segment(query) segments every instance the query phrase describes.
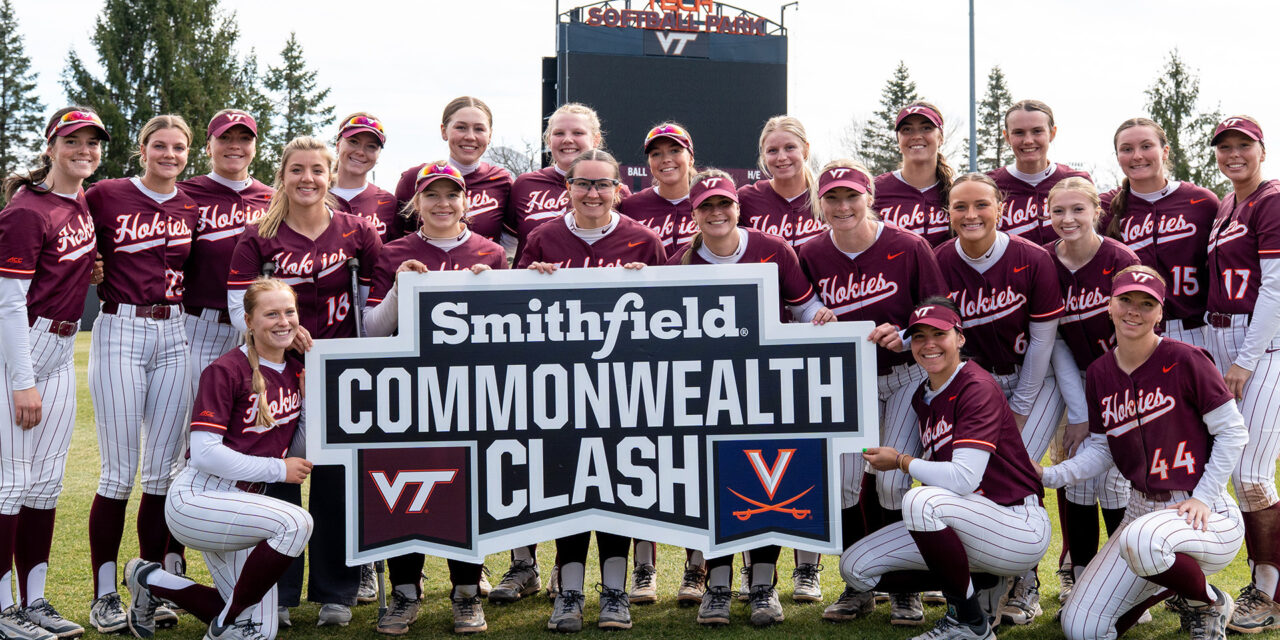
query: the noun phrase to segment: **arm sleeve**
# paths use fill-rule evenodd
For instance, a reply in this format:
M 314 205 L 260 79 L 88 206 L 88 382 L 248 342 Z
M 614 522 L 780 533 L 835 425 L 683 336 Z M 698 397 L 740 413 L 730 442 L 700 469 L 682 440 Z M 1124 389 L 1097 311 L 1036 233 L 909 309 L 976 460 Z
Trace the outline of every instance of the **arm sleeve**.
M 931 461 L 914 458 L 908 466 L 909 475 L 927 485 L 944 488 L 961 495 L 973 493 L 978 487 L 985 472 L 990 455 L 989 450 L 974 448 L 958 448 L 953 451 L 951 462 Z
M 246 290 L 228 289 L 227 295 L 228 313 L 232 324 L 239 332 L 243 332 L 247 331 L 247 325 L 244 318 L 244 299 Z
M 1261 259 L 1261 283 L 1250 324 L 1234 364 L 1250 371 L 1255 370 L 1264 349 L 1269 346 L 1280 328 L 1280 257 Z
M 1042 481 L 1046 488 L 1059 488 L 1093 478 L 1109 470 L 1114 464 L 1105 434 L 1091 433 L 1077 451 L 1076 455 L 1062 463 L 1045 468 Z
M 364 307 L 364 326 L 366 335 L 372 337 L 390 336 L 398 327 L 398 287 L 394 283 L 389 291 L 376 306 Z
M 1025 415 L 1029 413 L 1051 364 L 1053 346 L 1057 328 L 1057 318 L 1048 320 L 1031 322 L 1029 329 L 1029 343 L 1022 367 L 1018 384 L 1014 391 L 1009 403 L 1012 410 L 1019 415 Z
M 31 281 L 4 277 L 0 277 L 0 339 L 0 360 L 7 375 L 11 390 L 26 390 L 35 386 L 35 378 L 31 358 L 26 300 L 26 296 Z M 0 402 L 8 402 L 12 398 L 0 398 Z
M 790 311 L 795 322 L 806 323 L 811 322 L 816 314 L 823 306 L 817 296 L 813 296 L 807 301 L 799 305 L 787 305 L 788 310 Z
M 1058 385 L 1058 389 L 1066 404 L 1068 421 L 1071 424 L 1088 423 L 1088 412 L 1084 387 L 1081 374 L 1071 353 L 1064 340 L 1060 338 L 1055 341 L 1052 356 L 1052 366 Z
M 1209 432 L 1214 438 L 1208 461 L 1204 465 L 1201 476 L 1191 496 L 1208 505 L 1212 505 L 1225 488 L 1227 480 L 1237 465 L 1249 437 L 1243 418 L 1234 401 L 1228 401 L 1203 415 L 1203 420 Z
M 283 460 L 242 454 L 224 445 L 222 436 L 216 433 L 205 431 L 192 431 L 190 441 L 190 464 L 200 471 L 229 480 L 256 482 L 282 482 L 286 476 L 286 467 Z

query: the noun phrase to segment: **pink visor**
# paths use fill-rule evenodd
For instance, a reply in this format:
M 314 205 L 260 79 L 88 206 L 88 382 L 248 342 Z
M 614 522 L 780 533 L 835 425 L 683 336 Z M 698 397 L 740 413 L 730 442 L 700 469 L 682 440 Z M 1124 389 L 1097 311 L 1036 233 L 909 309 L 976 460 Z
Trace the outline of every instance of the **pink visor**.
M 1214 132 L 1211 144 L 1216 144 L 1221 135 L 1229 131 L 1237 131 L 1258 142 L 1263 142 L 1263 134 L 1261 129 L 1258 124 L 1247 119 L 1239 117 L 1230 117 L 1218 124 Z
M 934 110 L 926 106 L 920 105 L 913 105 L 903 108 L 898 114 L 895 121 L 895 130 L 900 129 L 904 120 L 908 117 L 914 115 L 921 115 L 931 122 L 936 127 L 941 128 L 943 125 L 942 117 Z
M 440 165 L 429 163 L 422 167 L 417 176 L 415 184 L 415 192 L 420 193 L 430 184 L 439 179 L 447 179 L 455 183 L 461 188 L 465 190 L 466 186 L 464 177 L 460 171 L 451 165 L 447 164 Z
M 245 112 L 236 110 L 228 110 L 217 115 L 210 121 L 207 130 L 207 135 L 209 139 L 217 138 L 234 126 L 242 126 L 248 129 L 256 138 L 258 133 L 256 121 L 252 116 Z
M 713 196 L 725 196 L 737 204 L 738 200 L 736 188 L 731 179 L 722 177 L 709 177 L 698 182 L 691 187 L 690 198 L 692 208 L 696 209 L 706 200 Z
M 858 193 L 863 194 L 868 193 L 870 184 L 869 180 L 863 172 L 853 168 L 845 167 L 833 167 L 823 172 L 819 178 L 818 195 L 821 197 L 831 190 L 838 187 L 845 187 L 853 190 Z
M 1125 293 L 1136 291 L 1144 292 L 1150 295 L 1163 306 L 1166 292 L 1164 283 L 1156 276 L 1140 271 L 1123 271 L 1112 280 L 1112 290 L 1111 294 L 1113 297 Z
M 945 331 L 954 328 L 962 328 L 961 319 L 958 314 L 948 307 L 941 305 L 922 305 L 914 310 L 907 325 L 912 328 L 919 323 Z

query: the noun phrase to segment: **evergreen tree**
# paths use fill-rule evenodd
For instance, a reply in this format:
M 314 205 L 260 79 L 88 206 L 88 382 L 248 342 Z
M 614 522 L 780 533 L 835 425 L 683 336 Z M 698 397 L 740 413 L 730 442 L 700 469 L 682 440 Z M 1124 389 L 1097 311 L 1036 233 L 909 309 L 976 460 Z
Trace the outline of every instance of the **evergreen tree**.
M 137 164 L 130 166 L 129 158 L 136 150 L 136 136 L 146 121 L 158 114 L 181 114 L 193 128 L 193 151 L 204 147 L 205 125 L 215 112 L 226 106 L 238 65 L 233 52 L 239 35 L 233 15 L 222 13 L 216 0 L 107 0 L 90 39 L 96 50 L 104 75 L 96 78 L 72 50 L 61 81 L 71 103 L 95 107 L 115 141 L 104 150 L 101 175 L 115 177 L 137 173 Z M 188 175 L 197 172 L 199 159 L 186 170 Z
M 0 4 L 0 178 L 5 177 L 24 167 L 44 146 L 43 134 L 45 122 L 43 115 L 44 108 L 35 93 L 36 74 L 30 70 L 31 61 L 25 52 L 25 47 L 9 0 L 3 0 Z
M 1148 99 L 1147 109 L 1154 121 L 1160 124 L 1168 136 L 1172 179 L 1190 181 L 1222 194 L 1229 184 L 1218 170 L 1213 150 L 1209 144 L 1213 129 L 1222 116 L 1216 108 L 1205 113 L 1198 110 L 1199 81 L 1198 72 L 1186 65 L 1175 48 L 1170 53 L 1165 65 L 1156 81 L 1145 92 Z
M 301 44 L 297 41 L 296 32 L 291 34 L 281 54 L 283 64 L 279 67 L 269 67 L 264 85 L 276 95 L 276 104 L 279 108 L 280 125 L 274 138 L 277 150 L 289 141 L 298 136 L 313 136 L 333 117 L 333 106 L 325 104 L 330 92 L 328 88 L 319 90 L 316 83 L 317 71 L 307 69 Z
M 273 184 L 279 156 L 280 146 L 273 143 L 273 120 L 275 116 L 275 106 L 270 97 L 263 92 L 263 79 L 260 73 L 256 52 L 252 48 L 236 74 L 231 104 L 253 116 L 257 124 L 258 131 L 255 158 L 250 167 L 250 174 L 255 178 L 269 185 Z
M 991 69 L 988 77 L 986 94 L 978 105 L 977 150 L 977 165 L 979 171 L 987 172 L 1009 164 L 1012 159 L 1011 151 L 1003 137 L 1004 113 L 1014 103 L 1001 68 L 997 65 Z
M 858 155 L 875 176 L 893 170 L 900 166 L 901 158 L 895 134 L 895 120 L 898 112 L 907 105 L 919 99 L 914 81 L 910 80 L 909 71 L 904 62 L 900 61 L 892 76 L 883 89 L 879 108 L 862 129 Z

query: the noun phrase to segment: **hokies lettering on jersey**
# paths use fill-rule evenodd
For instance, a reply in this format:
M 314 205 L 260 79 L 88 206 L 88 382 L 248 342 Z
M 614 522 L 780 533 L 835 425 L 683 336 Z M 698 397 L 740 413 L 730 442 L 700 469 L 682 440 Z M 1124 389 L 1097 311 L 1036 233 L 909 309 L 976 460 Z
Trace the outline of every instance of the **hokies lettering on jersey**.
M 1054 263 L 1065 302 L 1064 314 L 1059 319 L 1058 333 L 1071 351 L 1076 365 L 1081 371 L 1114 345 L 1114 327 L 1108 314 L 1112 277 L 1128 266 L 1139 264 L 1137 256 L 1123 244 L 1113 238 L 1103 238 L 1095 254 L 1086 264 L 1073 271 L 1063 264 L 1057 253 L 1058 241 L 1044 246 Z
M 740 224 L 782 238 L 794 247 L 798 247 L 825 231 L 829 227 L 813 217 L 807 193 L 789 201 L 777 193 L 767 178 L 739 188 L 738 193 L 740 204 Z
M 278 426 L 283 421 L 290 421 L 297 418 L 301 408 L 301 393 L 296 389 L 289 389 L 278 387 L 271 391 L 267 391 L 267 403 L 269 413 L 276 424 L 264 426 L 259 426 L 257 422 L 260 411 L 259 394 L 255 393 L 250 394 L 247 400 L 249 406 L 244 411 L 241 418 L 243 433 L 264 433 Z
M 1026 295 L 1015 291 L 1010 284 L 1003 289 L 987 289 L 951 291 L 948 296 L 955 302 L 961 313 L 966 327 L 986 324 L 1010 315 L 1024 306 L 1027 300 Z
M 654 231 L 670 253 L 675 247 L 685 245 L 698 230 L 697 224 L 692 215 L 691 201 L 686 198 L 674 204 L 660 195 L 655 188 L 647 188 L 623 200 L 619 208 L 620 212 Z
M 859 274 L 849 273 L 844 276 L 843 281 L 837 277 L 825 277 L 818 280 L 818 287 L 823 303 L 837 315 L 879 302 L 897 294 L 900 289 L 897 282 L 886 278 L 883 272 L 873 274 Z
M 281 251 L 275 253 L 269 257 L 276 263 L 275 277 L 279 278 L 291 285 L 314 281 L 325 277 L 345 266 L 349 256 L 345 247 L 340 247 L 336 251 L 328 252 L 318 252 L 314 255 L 310 251 L 300 254 L 290 251 Z
M 196 202 L 199 215 L 195 225 L 190 254 L 184 267 L 185 281 L 184 302 L 188 307 L 226 308 L 226 282 L 232 256 L 237 240 L 247 225 L 256 223 L 268 208 L 273 189 L 255 180 L 243 190 L 236 191 L 217 182 L 205 174 L 179 183 L 179 187 Z
M 243 347 L 230 351 L 217 359 L 202 372 L 192 409 L 191 430 L 211 432 L 222 436 L 224 445 L 240 454 L 283 459 L 298 426 L 302 402 L 300 385 L 302 369 L 298 362 L 288 358 L 282 371 L 277 371 L 263 362 L 258 368 L 264 380 L 268 409 L 275 424 L 261 427 L 257 423 L 259 409 L 258 394 L 251 389 L 253 372 Z
M 949 212 L 941 205 L 939 189 L 936 185 L 922 191 L 904 181 L 893 172 L 887 172 L 875 178 L 875 201 L 878 214 L 881 220 L 922 237 L 932 246 L 937 246 L 950 238 L 950 227 Z
M 1080 177 L 1091 179 L 1088 173 L 1074 170 L 1065 165 L 1057 164 L 1051 174 L 1035 185 L 1027 183 L 1011 174 L 1005 166 L 989 173 L 1006 197 L 1002 204 L 1000 229 L 1012 235 L 1025 237 L 1039 247 L 1057 238 L 1048 218 L 1047 196 L 1050 190 L 1060 181 L 1069 177 Z
M 96 253 L 97 236 L 84 196 L 72 200 L 49 192 L 34 192 L 24 187 L 20 189 L 0 214 L 0 277 L 30 281 L 26 298 L 27 320 L 30 325 L 38 316 L 60 321 L 80 320 Z
M 103 259 L 104 280 L 98 288 L 99 297 L 104 301 L 139 305 L 179 303 L 183 301 L 184 285 L 184 265 L 191 250 L 192 231 L 198 219 L 197 204 L 180 189 L 167 201 L 159 203 L 140 191 L 128 178 L 99 181 L 85 194 L 95 222 L 99 254 Z
M 1139 426 L 1144 422 L 1149 422 L 1173 410 L 1178 403 L 1173 396 L 1166 395 L 1159 385 L 1154 390 L 1128 389 L 1102 397 L 1100 412 L 1103 428 L 1109 436 L 1118 437 Z
M 944 417 L 940 417 L 935 421 L 931 415 L 921 426 L 922 455 L 929 459 L 935 459 L 939 448 L 945 445 L 950 444 L 953 438 L 954 425 Z

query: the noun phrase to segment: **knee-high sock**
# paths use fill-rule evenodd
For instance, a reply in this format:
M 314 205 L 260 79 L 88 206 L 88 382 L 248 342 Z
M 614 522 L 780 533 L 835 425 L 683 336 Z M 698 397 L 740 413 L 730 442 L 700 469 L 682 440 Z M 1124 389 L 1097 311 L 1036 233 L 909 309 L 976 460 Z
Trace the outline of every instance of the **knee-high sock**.
M 115 569 L 122 537 L 126 510 L 128 501 L 108 498 L 96 494 L 92 503 L 89 518 L 89 537 L 95 592 L 95 598 L 116 591 L 115 580 Z M 104 568 L 109 562 L 111 566 L 109 576 L 102 574 L 107 573 Z
M 1099 525 L 1096 505 L 1081 505 L 1065 501 L 1060 502 L 1060 513 L 1065 513 L 1063 532 L 1063 547 L 1070 547 L 1072 564 L 1082 571 L 1097 553 L 1099 538 Z
M 1144 576 L 1147 580 L 1174 591 L 1188 600 L 1203 603 L 1213 603 L 1215 599 L 1207 582 L 1207 578 L 1198 564 L 1191 556 L 1176 552 L 1174 564 L 1166 571 L 1150 576 Z
M 18 529 L 23 532 L 23 536 L 16 540 L 14 554 L 19 590 L 22 597 L 22 604 L 27 607 L 34 601 L 45 597 L 44 592 L 54 528 L 56 509 L 36 509 L 23 507 L 18 514 Z
M 224 623 L 234 621 L 238 615 L 248 608 L 260 602 L 293 561 L 293 557 L 282 554 L 274 549 L 264 540 L 256 545 L 246 561 L 234 588 L 232 598 L 224 612 L 222 619 Z
M 170 535 L 164 513 L 164 508 L 166 496 L 143 492 L 141 497 L 137 519 L 137 530 L 139 541 L 140 558 L 152 562 L 163 562 L 169 542 Z

